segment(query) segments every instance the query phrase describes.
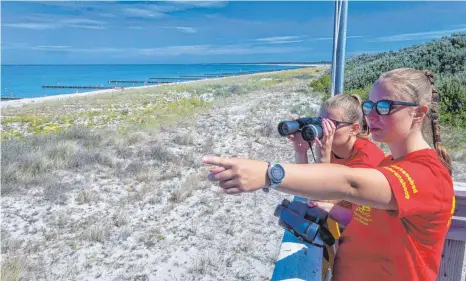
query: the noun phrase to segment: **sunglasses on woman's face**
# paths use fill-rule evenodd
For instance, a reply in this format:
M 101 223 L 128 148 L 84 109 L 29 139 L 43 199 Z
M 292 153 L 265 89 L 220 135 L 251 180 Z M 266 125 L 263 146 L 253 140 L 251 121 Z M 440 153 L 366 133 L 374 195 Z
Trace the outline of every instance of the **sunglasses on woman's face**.
M 418 104 L 410 102 L 397 101 L 387 100 L 380 100 L 376 102 L 375 103 L 371 101 L 364 101 L 362 104 L 362 109 L 364 116 L 368 116 L 371 112 L 374 107 L 376 108 L 376 112 L 380 115 L 388 115 L 391 113 L 393 105 L 415 106 L 418 106 Z
M 332 121 L 335 125 L 335 127 L 337 127 L 341 124 L 350 125 L 354 124 L 351 122 L 339 121 L 331 119 L 328 120 Z

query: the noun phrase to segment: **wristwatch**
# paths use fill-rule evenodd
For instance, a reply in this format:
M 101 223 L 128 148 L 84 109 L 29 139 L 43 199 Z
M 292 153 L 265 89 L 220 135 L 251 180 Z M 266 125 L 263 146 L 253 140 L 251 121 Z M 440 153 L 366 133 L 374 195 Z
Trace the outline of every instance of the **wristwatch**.
M 268 186 L 263 188 L 264 193 L 265 192 L 269 192 L 270 189 L 276 189 L 282 182 L 285 176 L 285 171 L 283 167 L 279 163 L 273 162 L 268 162 L 267 176 L 268 176 L 270 182 Z

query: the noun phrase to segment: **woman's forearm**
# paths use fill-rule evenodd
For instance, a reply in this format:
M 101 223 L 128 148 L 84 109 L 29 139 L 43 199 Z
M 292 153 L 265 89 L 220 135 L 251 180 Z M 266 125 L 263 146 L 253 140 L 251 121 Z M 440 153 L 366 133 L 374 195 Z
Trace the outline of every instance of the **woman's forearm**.
M 282 164 L 286 172 L 284 180 L 278 189 L 280 191 L 315 200 L 325 200 L 332 199 L 345 200 L 353 203 L 377 208 L 394 210 L 397 209 L 397 205 L 388 182 L 382 173 L 375 169 L 351 168 L 341 165 L 322 163 L 310 165 L 302 164 Z

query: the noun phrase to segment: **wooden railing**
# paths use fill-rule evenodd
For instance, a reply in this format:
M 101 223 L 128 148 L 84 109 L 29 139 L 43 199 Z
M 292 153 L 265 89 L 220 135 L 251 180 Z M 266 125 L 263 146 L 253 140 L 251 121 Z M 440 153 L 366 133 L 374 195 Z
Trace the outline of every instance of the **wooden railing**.
M 445 243 L 442 256 L 441 266 L 437 281 L 460 281 L 461 279 L 466 243 L 466 183 L 455 182 L 454 185 L 455 190 L 456 206 L 453 219 Z
M 313 281 L 322 281 L 322 249 L 300 241 L 288 231 L 285 231 L 280 249 L 279 255 L 277 259 L 272 277 L 272 281 L 298 280 Z M 456 206 L 452 222 L 446 239 L 442 256 L 441 266 L 437 281 L 461 281 L 462 270 L 463 266 L 466 244 L 466 183 L 456 182 L 454 184 L 456 202 Z M 294 200 L 304 201 L 304 199 L 296 196 Z

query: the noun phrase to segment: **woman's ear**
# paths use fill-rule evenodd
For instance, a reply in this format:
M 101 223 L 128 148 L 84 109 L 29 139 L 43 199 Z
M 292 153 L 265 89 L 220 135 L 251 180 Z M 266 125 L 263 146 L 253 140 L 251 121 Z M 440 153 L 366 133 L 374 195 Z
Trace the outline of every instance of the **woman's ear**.
M 414 114 L 414 122 L 419 123 L 421 123 L 426 116 L 429 110 L 429 107 L 426 105 L 421 105 L 416 108 Z
M 358 135 L 360 133 L 361 127 L 359 123 L 353 123 L 350 127 L 350 134 L 353 135 Z

